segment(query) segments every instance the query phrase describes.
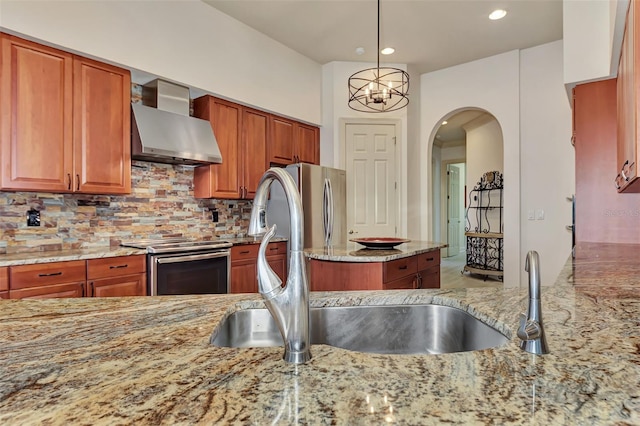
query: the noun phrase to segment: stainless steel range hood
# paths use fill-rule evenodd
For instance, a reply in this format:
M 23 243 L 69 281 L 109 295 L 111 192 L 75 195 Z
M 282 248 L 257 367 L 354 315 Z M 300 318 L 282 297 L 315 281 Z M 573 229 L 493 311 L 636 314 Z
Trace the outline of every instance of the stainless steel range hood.
M 189 88 L 162 80 L 155 80 L 143 86 L 142 103 L 132 103 L 132 158 L 145 161 L 179 164 L 198 165 L 222 162 L 221 153 L 209 121 L 189 116 Z

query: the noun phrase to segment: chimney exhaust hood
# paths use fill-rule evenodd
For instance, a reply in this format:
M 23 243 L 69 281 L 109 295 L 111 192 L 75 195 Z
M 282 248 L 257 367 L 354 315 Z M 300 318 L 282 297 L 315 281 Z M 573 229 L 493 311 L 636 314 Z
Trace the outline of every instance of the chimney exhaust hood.
M 143 86 L 142 95 L 142 103 L 132 103 L 132 158 L 138 160 L 175 164 L 198 165 L 217 163 L 222 163 L 221 153 L 209 121 L 189 116 L 189 88 L 158 79 Z

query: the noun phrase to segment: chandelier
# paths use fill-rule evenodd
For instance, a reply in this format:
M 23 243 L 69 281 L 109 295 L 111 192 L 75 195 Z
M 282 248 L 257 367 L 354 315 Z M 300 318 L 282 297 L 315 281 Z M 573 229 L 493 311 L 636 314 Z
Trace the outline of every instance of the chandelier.
M 362 112 L 374 113 L 396 111 L 408 105 L 409 76 L 407 72 L 400 69 L 388 67 L 380 67 L 380 0 L 377 1 L 377 67 L 365 69 L 355 73 L 349 77 L 348 83 L 349 91 L 349 99 L 348 104 L 351 109 Z

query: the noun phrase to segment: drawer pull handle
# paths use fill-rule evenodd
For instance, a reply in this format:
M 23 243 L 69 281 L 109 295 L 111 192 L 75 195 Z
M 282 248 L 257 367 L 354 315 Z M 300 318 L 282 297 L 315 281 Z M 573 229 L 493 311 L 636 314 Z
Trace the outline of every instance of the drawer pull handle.
M 113 269 L 127 268 L 128 266 L 128 264 L 123 264 L 125 265 L 116 265 L 118 266 L 113 265 L 108 268 Z
M 248 251 L 241 251 L 240 254 L 248 254 L 251 252 L 247 250 Z
M 56 276 L 62 275 L 62 274 L 61 270 L 60 272 L 48 273 L 43 273 L 39 274 L 39 277 L 43 277 Z
M 402 265 L 404 266 L 401 266 L 397 269 L 401 270 L 405 270 L 408 269 L 408 265 Z
M 433 261 L 434 259 L 434 257 L 431 257 L 427 258 L 427 261 Z
M 276 251 L 279 249 L 276 247 L 272 248 L 269 248 L 270 251 Z

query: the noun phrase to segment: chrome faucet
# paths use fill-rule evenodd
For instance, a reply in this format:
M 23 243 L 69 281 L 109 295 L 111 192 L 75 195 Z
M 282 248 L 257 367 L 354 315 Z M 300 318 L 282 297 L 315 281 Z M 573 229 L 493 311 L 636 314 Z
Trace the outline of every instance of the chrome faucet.
M 275 320 L 283 337 L 285 348 L 283 359 L 287 362 L 299 364 L 307 362 L 311 359 L 310 349 L 309 292 L 303 252 L 303 239 L 304 235 L 302 202 L 296 185 L 293 179 L 283 168 L 269 168 L 261 178 L 254 198 L 249 227 L 249 236 L 263 236 L 258 255 L 257 270 L 259 290 L 269 311 Z M 266 205 L 270 187 L 275 179 L 283 186 L 289 208 L 290 228 L 288 277 L 286 285 L 282 287 L 282 281 L 269 266 L 266 257 L 267 246 L 276 232 L 276 225 L 269 227 L 266 222 Z
M 529 300 L 527 314 L 521 314 L 520 319 L 520 324 L 517 334 L 522 341 L 519 346 L 527 352 L 540 355 L 550 353 L 546 341 L 542 318 L 540 294 L 541 290 L 539 264 L 539 257 L 537 251 L 529 251 L 525 261 L 525 269 L 529 274 Z

